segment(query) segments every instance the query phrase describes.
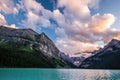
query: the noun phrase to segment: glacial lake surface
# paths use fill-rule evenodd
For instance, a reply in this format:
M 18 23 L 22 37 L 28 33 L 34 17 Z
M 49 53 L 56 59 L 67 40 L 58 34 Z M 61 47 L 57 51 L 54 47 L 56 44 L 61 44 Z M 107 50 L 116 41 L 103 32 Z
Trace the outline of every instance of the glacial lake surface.
M 120 80 L 120 70 L 97 70 L 81 69 L 49 69 L 33 68 L 0 68 L 0 80 Z

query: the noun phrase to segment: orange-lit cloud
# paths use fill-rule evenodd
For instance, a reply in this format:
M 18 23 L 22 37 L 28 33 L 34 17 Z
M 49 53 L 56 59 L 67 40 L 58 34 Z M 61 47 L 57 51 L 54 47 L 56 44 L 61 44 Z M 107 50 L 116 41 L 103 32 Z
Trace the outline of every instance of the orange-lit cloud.
M 57 40 L 57 45 L 61 51 L 63 51 L 69 54 L 76 53 L 80 51 L 81 52 L 92 51 L 98 49 L 99 45 L 90 43 L 86 43 L 78 41 L 73 40 L 66 38 L 61 38 L 63 39 L 59 38 Z
M 120 36 L 120 30 L 114 30 L 110 27 L 114 24 L 116 18 L 115 17 L 115 16 L 109 13 L 104 13 L 106 14 L 101 15 L 98 13 L 94 15 L 91 15 L 90 12 L 90 8 L 98 8 L 99 6 L 99 0 L 88 0 L 84 1 L 78 0 L 77 1 L 71 0 L 61 0 L 59 4 L 59 7 L 65 7 L 64 12 L 62 15 L 58 10 L 57 13 L 58 15 L 59 13 L 59 17 L 55 17 L 57 22 L 60 27 L 56 28 L 56 33 L 60 36 L 57 39 L 56 43 L 59 48 L 63 51 L 69 54 L 75 53 L 80 51 L 93 50 L 97 49 L 99 47 L 104 44 L 98 45 L 97 42 L 103 41 L 103 43 L 108 43 L 111 39 L 116 38 L 117 40 Z M 70 5 L 71 4 L 73 5 Z M 82 5 L 79 5 L 80 4 Z
M 115 20 L 115 16 L 114 16 L 111 14 L 105 14 L 102 16 L 99 15 L 99 14 L 95 14 L 97 15 L 92 16 L 91 20 L 88 25 L 89 25 L 89 26 L 92 31 L 92 32 L 99 33 L 103 33 L 104 32 L 111 27 L 111 26 L 114 22 Z

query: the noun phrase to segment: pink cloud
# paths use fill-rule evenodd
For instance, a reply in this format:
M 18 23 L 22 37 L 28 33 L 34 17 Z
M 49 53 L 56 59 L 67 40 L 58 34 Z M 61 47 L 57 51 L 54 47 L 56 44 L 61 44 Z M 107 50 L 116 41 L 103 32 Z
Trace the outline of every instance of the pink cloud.
M 0 11 L 5 13 L 8 14 L 14 13 L 14 14 L 18 13 L 18 9 L 14 6 L 14 2 L 11 0 L 0 0 Z
M 90 12 L 90 8 L 94 9 L 99 8 L 99 4 L 100 0 L 88 0 L 84 1 L 76 0 L 78 1 L 70 0 L 60 0 L 58 6 L 61 7 L 65 7 L 64 12 L 62 15 L 58 10 L 56 15 L 60 15 L 55 18 L 57 22 L 60 27 L 58 28 L 56 28 L 56 33 L 60 36 L 57 39 L 56 43 L 59 48 L 63 51 L 69 54 L 70 54 L 74 53 L 88 50 L 92 50 L 96 49 L 102 45 L 98 45 L 98 42 L 101 42 L 106 43 L 112 39 L 113 38 L 119 38 L 120 36 L 120 30 L 114 31 L 112 30 L 111 26 L 114 24 L 115 20 L 115 16 L 109 13 L 101 15 L 99 13 L 94 15 L 91 15 Z M 84 9 L 85 8 L 87 9 Z
M 99 15 L 99 14 L 95 14 L 97 15 L 92 16 L 91 20 L 88 25 L 90 25 L 87 27 L 91 27 L 89 28 L 93 31 L 91 32 L 99 33 L 103 33 L 104 32 L 111 27 L 111 26 L 115 21 L 115 16 L 111 14 L 105 14 L 102 16 Z

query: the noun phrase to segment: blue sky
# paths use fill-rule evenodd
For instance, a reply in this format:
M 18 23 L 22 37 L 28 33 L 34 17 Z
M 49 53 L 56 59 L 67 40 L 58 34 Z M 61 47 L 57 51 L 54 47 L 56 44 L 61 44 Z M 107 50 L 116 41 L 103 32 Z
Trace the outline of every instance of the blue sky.
M 116 28 L 120 29 L 119 25 L 120 27 L 120 3 L 119 5 L 120 1 L 118 0 L 113 0 L 115 1 L 109 0 L 103 0 L 105 1 L 101 1 L 99 11 L 101 14 L 107 13 L 111 13 L 111 14 L 115 15 L 116 19 L 115 23 L 114 23 L 113 27 L 118 27 Z
M 120 39 L 120 4 L 119 6 L 120 1 L 116 0 L 85 0 L 87 1 L 81 0 L 58 0 L 60 1 L 54 0 L 12 0 L 14 1 L 8 0 L 1 0 L 0 3 L 0 24 L 3 25 L 14 28 L 30 28 L 34 30 L 39 33 L 44 32 L 51 38 L 59 49 L 64 52 L 70 54 L 83 51 L 92 50 L 96 49 L 104 45 L 109 42 L 112 38 Z

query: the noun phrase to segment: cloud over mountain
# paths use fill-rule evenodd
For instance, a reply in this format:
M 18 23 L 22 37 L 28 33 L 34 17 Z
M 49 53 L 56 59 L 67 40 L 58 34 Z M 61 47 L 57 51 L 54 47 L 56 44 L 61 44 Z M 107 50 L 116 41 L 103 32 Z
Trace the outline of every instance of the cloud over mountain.
M 105 13 L 104 15 L 101 15 L 98 13 L 94 15 L 91 15 L 90 12 L 90 8 L 95 9 L 99 7 L 99 0 L 89 0 L 83 1 L 79 0 L 73 1 L 75 0 L 60 0 L 58 6 L 63 8 L 64 7 L 63 13 L 62 15 L 58 15 L 62 17 L 62 20 L 57 20 L 58 23 L 60 27 L 58 27 L 55 32 L 61 36 L 57 39 L 58 48 L 59 47 L 64 51 L 68 53 L 74 53 L 78 51 L 83 51 L 96 49 L 97 48 L 101 46 L 96 43 L 102 41 L 106 43 L 107 42 L 113 38 L 118 36 L 119 34 L 120 36 L 120 31 L 113 31 L 111 27 L 111 26 L 115 21 L 115 16 L 109 13 Z M 59 14 L 61 14 L 60 12 Z
M 55 8 L 53 9 L 56 9 L 52 11 L 44 8 L 44 6 L 40 3 L 39 3 L 35 0 L 18 0 L 17 4 L 13 1 L 9 0 L 1 0 L 0 3 L 0 12 L 2 12 L 5 14 L 9 14 L 18 15 L 21 11 L 25 12 L 21 15 L 24 15 L 24 19 L 20 20 L 20 22 L 21 26 L 25 26 L 27 28 L 31 28 L 35 30 L 46 28 L 47 29 L 54 28 L 55 34 L 57 34 L 56 43 L 59 49 L 60 47 L 61 51 L 63 51 L 69 54 L 75 53 L 81 51 L 91 50 L 96 49 L 101 46 L 98 43 L 102 41 L 102 42 L 106 43 L 112 39 L 113 38 L 115 38 L 120 39 L 120 30 L 111 27 L 114 23 L 116 19 L 116 18 L 113 14 L 109 13 L 106 13 L 102 15 L 99 12 L 94 14 L 91 14 L 91 10 L 95 10 L 100 8 L 99 7 L 100 0 L 75 0 L 64 0 L 52 1 L 58 3 L 54 3 Z M 0 16 L 0 23 L 3 24 L 7 24 L 7 22 L 2 14 Z M 11 25 L 15 27 L 15 24 Z M 12 5 L 7 5 L 10 4 Z

